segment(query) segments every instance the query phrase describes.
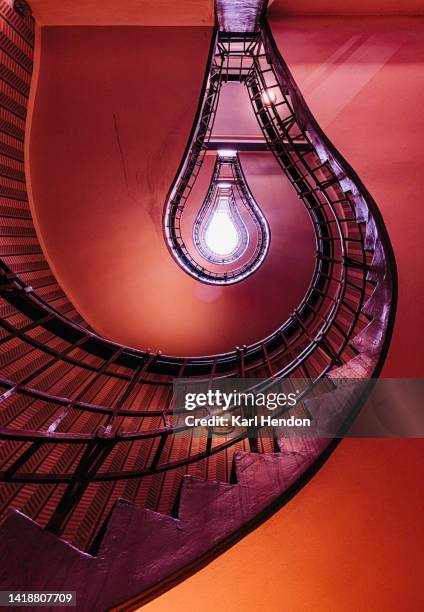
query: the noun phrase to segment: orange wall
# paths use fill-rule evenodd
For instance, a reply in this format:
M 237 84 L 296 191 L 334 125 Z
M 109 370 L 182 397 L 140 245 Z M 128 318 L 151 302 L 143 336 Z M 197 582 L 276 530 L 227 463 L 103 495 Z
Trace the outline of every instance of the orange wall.
M 414 612 L 424 607 L 422 550 L 423 524 L 422 472 L 424 465 L 423 440 L 348 440 L 342 442 L 324 466 L 308 485 L 271 519 L 207 567 L 172 590 L 143 608 L 147 612 L 216 612 L 357 612 Z M 423 227 L 422 186 L 424 115 L 422 111 L 424 55 L 424 24 L 422 20 L 378 20 L 294 19 L 272 23 L 280 47 L 318 120 L 360 175 L 380 206 L 389 229 L 399 268 L 400 292 L 396 328 L 385 371 L 386 376 L 419 376 L 424 374 L 422 345 L 423 281 Z
M 174 26 L 191 25 L 212 26 L 214 22 L 214 0 L 100 0 L 32 0 L 30 4 L 35 18 L 39 24 L 46 25 L 168 25 Z
M 302 300 L 312 277 L 315 243 L 310 218 L 271 154 L 245 155 L 242 161 L 252 190 L 270 222 L 272 237 L 271 250 L 264 264 L 254 276 L 228 288 L 205 285 L 187 275 L 169 255 L 162 233 L 162 214 L 166 195 L 179 165 L 195 115 L 210 42 L 210 28 L 102 28 L 42 28 L 41 60 L 30 134 L 29 158 L 34 216 L 48 258 L 61 285 L 73 303 L 95 330 L 118 342 L 142 348 L 160 349 L 169 354 L 203 354 L 232 350 L 235 346 L 259 340 L 276 329 Z M 207 175 L 199 177 L 194 196 L 200 202 L 208 187 Z
M 260 527 L 198 573 L 142 608 L 143 612 L 291 612 L 417 612 L 424 606 L 422 554 L 424 498 L 418 494 L 424 465 L 422 441 L 407 442 L 382 440 L 345 440 L 311 482 L 304 488 L 280 511 Z

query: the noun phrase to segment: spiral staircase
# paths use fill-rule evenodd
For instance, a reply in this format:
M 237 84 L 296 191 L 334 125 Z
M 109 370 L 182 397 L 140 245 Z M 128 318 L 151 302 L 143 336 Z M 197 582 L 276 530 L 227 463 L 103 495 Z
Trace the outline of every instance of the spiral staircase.
M 1 91 L 0 96 L 0 310 L 0 476 L 1 546 L 0 583 L 2 588 L 76 590 L 80 610 L 104 610 L 127 600 L 127 609 L 136 607 L 201 566 L 257 525 L 298 490 L 324 462 L 337 443 L 333 436 L 286 437 L 281 430 L 245 430 L 228 437 L 175 424 L 172 401 L 174 379 L 209 380 L 239 378 L 276 380 L 290 390 L 295 381 L 305 380 L 297 405 L 283 414 L 310 415 L 323 426 L 342 434 L 363 402 L 371 379 L 379 375 L 389 343 L 396 303 L 396 268 L 388 236 L 376 205 L 357 175 L 329 141 L 312 116 L 274 42 L 269 27 L 262 17 L 264 2 L 252 2 L 243 13 L 235 2 L 217 1 L 217 25 L 207 73 L 219 54 L 223 63 L 248 49 L 248 66 L 242 76 L 265 139 L 308 212 L 315 230 L 317 247 L 315 273 L 303 301 L 279 328 L 261 341 L 224 354 L 201 357 L 179 357 L 141 351 L 109 341 L 93 332 L 65 296 L 49 267 L 37 238 L 27 197 L 24 161 L 25 126 L 34 55 L 34 23 L 29 11 L 15 11 L 6 0 L 0 0 Z M 219 86 L 205 79 L 195 130 L 175 184 L 184 185 L 208 148 L 209 115 L 219 95 Z M 277 94 L 275 104 L 264 105 L 262 93 L 273 88 Z M 181 211 L 181 201 L 170 208 L 170 228 Z M 353 387 L 342 383 L 351 379 L 362 381 Z M 220 70 L 220 79 L 229 78 L 231 71 Z

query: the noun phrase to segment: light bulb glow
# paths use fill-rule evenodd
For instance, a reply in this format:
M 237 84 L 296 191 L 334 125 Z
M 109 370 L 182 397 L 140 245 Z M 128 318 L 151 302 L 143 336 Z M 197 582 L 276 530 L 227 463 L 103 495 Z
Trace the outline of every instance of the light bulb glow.
M 267 106 L 271 106 L 271 105 L 276 103 L 277 98 L 276 94 L 274 90 L 270 88 L 268 88 L 262 92 L 261 97 L 263 104 Z
M 221 256 L 228 256 L 237 248 L 240 240 L 239 234 L 230 213 L 227 198 L 220 198 L 220 202 L 209 221 L 205 234 L 205 243 L 209 250 L 216 255 Z
M 237 153 L 234 157 L 216 156 L 214 169 L 209 188 L 192 225 L 192 249 L 185 257 L 178 260 L 183 269 L 202 281 L 207 278 L 208 284 L 229 284 L 246 278 L 260 266 L 268 251 L 270 240 L 268 224 L 261 210 L 249 190 L 242 171 Z M 179 238 L 165 226 L 166 236 L 169 242 Z
M 235 150 L 231 150 L 221 149 L 217 151 L 218 156 L 221 157 L 235 157 L 237 153 Z

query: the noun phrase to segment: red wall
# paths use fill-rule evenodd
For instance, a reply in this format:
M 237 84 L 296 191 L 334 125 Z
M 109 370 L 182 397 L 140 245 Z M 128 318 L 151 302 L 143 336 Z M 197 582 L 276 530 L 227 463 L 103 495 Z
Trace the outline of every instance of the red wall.
M 164 242 L 161 225 L 164 202 L 184 150 L 196 110 L 210 42 L 209 28 L 43 28 L 38 87 L 34 103 L 29 152 L 34 215 L 49 261 L 67 295 L 96 331 L 119 342 L 142 348 L 160 349 L 169 354 L 201 354 L 232 350 L 237 345 L 256 341 L 274 331 L 303 298 L 313 274 L 315 244 L 311 223 L 302 205 L 270 154 L 243 156 L 248 182 L 268 218 L 273 238 L 269 256 L 255 276 L 229 288 L 208 286 L 186 275 L 171 257 Z M 200 192 L 207 193 L 207 174 L 199 179 L 196 195 L 200 207 Z
M 61 0 L 31 0 L 31 6 L 33 14 L 38 23 L 45 25 L 152 25 L 178 26 L 185 25 L 214 26 L 214 0 L 157 0 L 150 2 L 143 0 Z M 8 0 L 11 4 L 14 0 Z

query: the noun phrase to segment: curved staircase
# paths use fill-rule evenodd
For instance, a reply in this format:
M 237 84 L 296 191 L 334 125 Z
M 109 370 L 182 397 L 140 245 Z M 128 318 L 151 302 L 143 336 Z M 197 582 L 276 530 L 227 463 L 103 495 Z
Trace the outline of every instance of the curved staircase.
M 244 33 L 230 25 L 241 21 L 233 3 L 217 2 L 221 27 L 216 43 L 229 54 L 248 41 L 251 69 L 245 80 L 254 110 L 268 144 L 308 210 L 316 232 L 317 256 L 314 277 L 302 303 L 282 326 L 262 341 L 222 354 L 198 358 L 169 356 L 136 350 L 103 339 L 88 328 L 61 291 L 49 269 L 37 239 L 28 204 L 23 161 L 23 138 L 33 56 L 34 26 L 31 15 L 19 16 L 4 0 L 0 2 L 2 79 L 1 83 L 0 168 L 1 181 L 0 344 L 0 507 L 2 514 L 0 588 L 76 590 L 79 610 L 104 610 L 131 598 L 128 608 L 139 605 L 201 565 L 235 541 L 293 495 L 321 465 L 335 445 L 334 432 L 340 435 L 351 421 L 369 389 L 369 381 L 380 372 L 389 343 L 396 302 L 396 270 L 390 243 L 379 210 L 360 180 L 316 124 L 276 46 L 266 22 L 257 31 L 262 1 L 246 16 Z M 267 378 L 289 386 L 301 378 L 306 381 L 295 413 L 312 415 L 320 433 L 308 438 L 287 436 L 283 430 L 243 432 L 233 438 L 173 427 L 172 382 L 174 378 L 214 379 L 219 378 Z M 270 107 L 263 104 L 263 90 L 275 88 L 278 101 Z M 202 97 L 220 94 L 208 91 L 206 81 Z M 206 131 L 200 145 L 207 146 Z

